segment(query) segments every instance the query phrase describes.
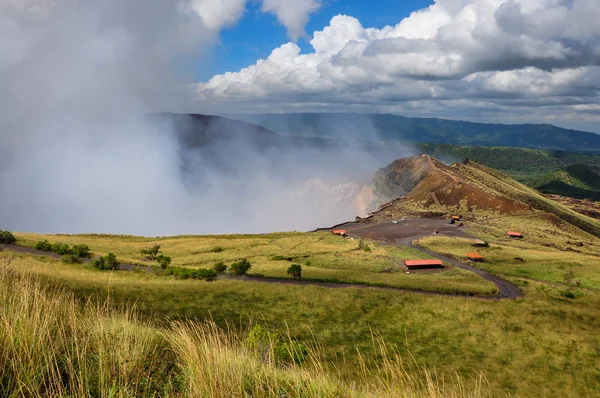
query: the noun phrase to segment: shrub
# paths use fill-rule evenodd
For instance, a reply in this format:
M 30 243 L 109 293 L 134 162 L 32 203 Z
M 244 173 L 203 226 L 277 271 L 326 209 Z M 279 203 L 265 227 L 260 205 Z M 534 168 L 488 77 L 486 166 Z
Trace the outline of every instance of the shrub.
M 576 297 L 576 293 L 569 289 L 565 289 L 560 292 L 560 293 L 563 297 L 571 299 L 575 299 Z
M 309 354 L 308 348 L 305 344 L 295 341 L 291 340 L 291 341 L 283 343 L 277 346 L 275 351 L 277 360 L 281 362 L 299 365 L 303 363 L 307 358 Z
M 194 269 L 179 267 L 171 267 L 163 271 L 162 275 L 167 276 L 173 276 L 178 279 L 196 279 L 210 281 L 214 280 L 217 276 L 216 271 L 209 269 L 202 268 Z
M 68 244 L 60 243 L 54 243 L 56 244 L 52 244 L 52 249 L 51 251 L 57 254 L 62 255 L 66 255 L 71 254 L 71 250 L 69 245 Z
M 0 230 L 0 244 L 14 244 L 16 241 L 16 239 L 11 232 L 2 230 Z
M 273 358 L 274 350 L 279 341 L 279 335 L 275 333 L 270 333 L 266 328 L 259 324 L 253 326 L 245 340 L 245 343 L 248 348 L 258 353 L 263 362 L 268 362 L 270 358 Z
M 302 268 L 301 265 L 297 264 L 293 264 L 288 268 L 287 273 L 287 274 L 292 276 L 292 277 L 296 279 L 300 279 L 301 277 Z
M 34 247 L 37 250 L 48 252 L 52 252 L 52 244 L 51 244 L 46 240 L 42 241 L 40 241 L 35 244 Z
M 230 265 L 230 270 L 232 270 L 234 274 L 240 276 L 245 275 L 250 268 L 251 268 L 251 264 L 246 258 L 242 260 L 234 263 Z
M 170 265 L 172 260 L 171 257 L 163 254 L 160 254 L 156 259 L 162 269 L 164 270 Z
M 371 252 L 371 247 L 366 245 L 365 245 L 363 250 L 366 252 Z
M 224 251 L 224 248 L 219 246 L 215 247 L 210 250 L 210 252 L 215 253 L 219 253 Z
M 285 342 L 281 342 L 282 338 L 278 333 L 271 333 L 263 326 L 258 324 L 252 327 L 245 340 L 245 343 L 248 348 L 258 353 L 264 362 L 268 362 L 271 357 L 280 363 L 301 365 L 306 360 L 309 354 L 308 347 L 304 344 L 291 340 Z
M 280 255 L 273 255 L 275 256 L 271 256 L 271 260 L 274 261 L 293 261 L 294 258 L 292 257 L 288 257 Z
M 73 245 L 71 249 L 71 254 L 80 258 L 89 258 L 91 254 L 89 246 L 85 245 Z
M 223 262 L 218 262 L 213 266 L 213 270 L 219 274 L 225 272 L 227 268 L 227 264 L 226 266 Z
M 79 256 L 72 254 L 68 254 L 70 255 L 63 255 L 62 260 L 63 263 L 70 264 L 77 264 L 82 262 L 81 258 Z
M 141 249 L 140 252 L 144 260 L 152 261 L 157 259 L 158 255 L 159 254 L 161 245 L 156 245 L 149 247 L 146 249 Z
M 100 270 L 119 270 L 119 263 L 116 257 L 113 253 L 109 253 L 106 257 L 102 256 L 98 258 L 93 260 L 91 263 L 94 267 Z

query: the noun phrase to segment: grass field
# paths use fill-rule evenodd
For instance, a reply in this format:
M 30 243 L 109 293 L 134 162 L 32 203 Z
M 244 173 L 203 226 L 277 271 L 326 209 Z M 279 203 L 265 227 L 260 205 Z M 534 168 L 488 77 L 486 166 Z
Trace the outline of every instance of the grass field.
M 172 257 L 174 266 L 211 268 L 217 262 L 228 264 L 246 258 L 253 264 L 249 274 L 257 274 L 269 277 L 288 278 L 287 270 L 293 262 L 303 266 L 302 277 L 307 280 L 326 280 L 380 285 L 442 292 L 487 295 L 497 292 L 495 286 L 472 273 L 458 269 L 451 269 L 440 272 L 406 274 L 402 266 L 403 259 L 421 259 L 427 256 L 415 250 L 370 242 L 362 242 L 369 251 L 359 248 L 359 241 L 335 236 L 328 232 L 313 233 L 287 233 L 260 235 L 188 236 L 161 238 L 149 238 L 97 235 L 52 235 L 16 234 L 20 244 L 31 246 L 37 241 L 45 239 L 52 243 L 61 242 L 69 244 L 88 244 L 96 254 L 115 253 L 121 262 L 145 265 L 154 263 L 141 260 L 140 249 L 157 244 L 161 244 L 161 251 Z
M 373 345 L 373 332 L 401 355 L 449 380 L 456 374 L 466 381 L 484 376 L 491 395 L 594 397 L 600 389 L 600 314 L 598 239 L 552 218 L 523 216 L 480 220 L 469 231 L 491 242 L 492 246 L 481 251 L 490 260 L 480 266 L 507 277 L 523 287 L 525 298 L 492 302 L 480 299 L 423 295 L 396 291 L 268 284 L 248 281 L 218 280 L 214 282 L 179 280 L 132 272 L 99 272 L 86 265 L 67 265 L 53 259 L 16 255 L 11 268 L 33 273 L 52 285 L 59 285 L 85 299 L 91 296 L 101 303 L 108 297 L 115 306 L 136 303 L 141 313 L 154 319 L 211 319 L 224 328 L 227 324 L 243 331 L 253 321 L 303 341 L 316 341 L 323 349 L 324 364 L 330 374 L 338 374 L 350 384 L 361 380 L 359 349 L 363 356 L 370 357 L 367 368 L 375 369 L 384 362 Z M 358 273 L 370 272 L 377 276 L 378 267 L 386 267 L 385 258 L 400 259 L 413 253 L 367 242 L 372 252 L 355 250 L 358 242 L 323 234 L 272 234 L 260 236 L 145 238 L 105 236 L 47 236 L 49 240 L 89 244 L 97 254 L 113 250 L 125 259 L 140 262 L 137 251 L 155 241 L 162 244 L 164 252 L 173 256 L 176 266 L 208 266 L 215 261 L 230 261 L 247 256 L 258 267 L 277 266 L 278 272 L 292 262 L 268 259 L 293 253 L 294 259 L 307 271 L 306 261 L 314 261 L 320 270 L 354 263 Z M 428 239 L 419 242 L 424 246 L 460 257 L 473 249 L 469 242 L 460 240 Z M 523 241 L 507 240 L 504 236 L 506 229 L 520 229 L 526 234 Z M 444 273 L 399 275 L 417 276 L 442 284 Z M 22 242 L 31 242 L 42 236 L 17 233 Z M 518 256 L 525 259 L 525 263 L 514 264 L 511 260 Z M 567 246 L 579 251 L 566 251 Z
M 343 381 L 336 373 L 329 373 L 323 366 L 321 349 L 313 344 L 306 346 L 301 364 L 286 360 L 285 352 L 297 352 L 284 347 L 292 341 L 288 335 L 256 334 L 254 329 L 239 332 L 220 328 L 212 322 L 163 321 L 159 324 L 139 317 L 135 309 L 130 306 L 115 310 L 106 302 L 95 303 L 89 300 L 78 302 L 72 293 L 40 283 L 40 279 L 27 273 L 12 271 L 7 257 L 0 257 L 0 385 L 0 397 L 27 397 L 113 398 L 122 397 L 315 397 L 440 397 L 489 396 L 484 378 L 462 380 L 458 375 L 446 380 L 410 361 L 404 361 L 378 339 L 373 340 L 383 364 L 374 372 L 365 366 L 370 357 L 363 357 L 360 375 L 351 383 Z
M 470 231 L 492 243 L 489 248 L 474 248 L 471 241 L 463 239 L 453 239 L 441 237 L 430 237 L 419 240 L 418 244 L 433 251 L 448 254 L 466 261 L 465 253 L 477 251 L 485 257 L 485 261 L 477 266 L 500 275 L 525 278 L 562 284 L 564 288 L 572 289 L 579 294 L 587 294 L 590 289 L 600 289 L 600 240 L 553 217 L 540 215 L 536 217 L 519 216 L 495 218 L 481 221 Z M 520 240 L 511 239 L 505 236 L 507 230 L 517 230 L 524 233 L 524 239 Z

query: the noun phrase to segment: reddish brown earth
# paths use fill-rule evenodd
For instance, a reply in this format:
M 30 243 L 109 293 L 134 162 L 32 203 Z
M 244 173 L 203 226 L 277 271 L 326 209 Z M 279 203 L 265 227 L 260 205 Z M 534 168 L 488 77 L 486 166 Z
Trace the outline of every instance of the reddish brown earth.
M 544 195 L 547 197 L 558 203 L 570 208 L 575 211 L 581 214 L 600 220 L 600 202 L 597 201 L 577 199 L 563 196 L 555 195 Z
M 448 166 L 427 155 L 420 155 L 395 161 L 385 168 L 379 170 L 375 178 L 374 186 L 376 193 L 382 196 L 386 200 L 392 200 L 386 207 L 375 213 L 375 219 L 379 221 L 387 220 L 403 212 L 414 215 L 418 214 L 422 216 L 423 211 L 439 211 L 446 214 L 449 209 L 459 209 L 463 211 L 484 210 L 505 214 L 512 213 L 527 213 L 532 209 L 526 204 L 508 197 L 487 186 L 483 183 L 462 172 L 460 167 L 467 167 L 468 163 Z M 415 213 L 409 210 L 415 208 L 422 209 Z

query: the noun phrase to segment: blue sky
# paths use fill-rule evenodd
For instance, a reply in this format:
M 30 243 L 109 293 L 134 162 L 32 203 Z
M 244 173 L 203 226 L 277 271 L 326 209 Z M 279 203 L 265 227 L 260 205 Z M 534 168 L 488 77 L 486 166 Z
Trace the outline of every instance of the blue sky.
M 304 13 L 298 11 L 314 9 L 315 0 L 247 0 L 244 13 L 234 26 L 221 30 L 219 42 L 196 63 L 195 90 L 205 112 L 219 113 L 224 108 L 240 113 L 287 112 L 372 112 L 502 123 L 543 123 L 600 132 L 600 33 L 598 0 L 573 0 L 569 2 L 544 0 L 324 0 L 305 26 L 306 37 L 298 39 L 301 54 L 289 42 L 288 35 L 297 35 L 306 21 Z M 314 51 L 309 42 L 315 32 L 319 32 L 318 51 Z M 261 5 L 269 4 L 278 17 L 261 11 Z M 275 49 L 275 56 L 267 59 Z
M 253 64 L 258 60 L 268 57 L 272 50 L 289 41 L 285 27 L 280 24 L 272 14 L 260 12 L 260 4 L 254 3 L 249 3 L 246 8 L 245 14 L 238 24 L 221 32 L 220 43 L 212 52 L 210 62 L 204 62 L 202 69 L 198 71 L 196 78 L 201 81 L 207 80 L 214 75 L 230 71 L 236 71 Z M 310 51 L 309 39 L 314 31 L 323 29 L 335 15 L 344 14 L 358 18 L 365 27 L 381 28 L 387 25 L 395 25 L 412 12 L 430 6 L 434 0 L 376 0 L 372 1 L 356 0 L 325 0 L 322 7 L 312 16 L 306 28 L 307 38 L 300 38 L 297 43 L 305 53 Z

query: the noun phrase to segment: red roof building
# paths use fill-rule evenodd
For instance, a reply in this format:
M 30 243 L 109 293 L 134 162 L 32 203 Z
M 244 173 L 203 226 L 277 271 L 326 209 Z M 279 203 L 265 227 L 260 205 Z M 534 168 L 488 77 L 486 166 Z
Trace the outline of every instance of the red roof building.
M 507 234 L 508 237 L 515 238 L 522 238 L 523 236 L 524 235 L 520 232 L 510 231 L 508 231 Z
M 475 252 L 473 253 L 467 253 L 466 255 L 469 260 L 474 261 L 483 261 L 484 259 L 484 257 L 480 254 Z
M 406 268 L 410 270 L 421 269 L 428 269 L 443 268 L 442 260 L 437 259 L 429 259 L 425 260 L 406 260 L 404 261 Z
M 346 236 L 346 230 L 345 230 L 339 229 L 341 230 L 334 230 L 331 232 L 335 235 L 344 236 Z

